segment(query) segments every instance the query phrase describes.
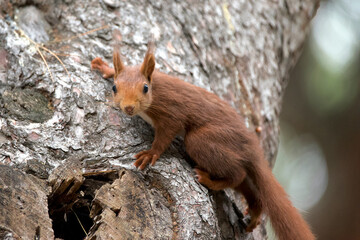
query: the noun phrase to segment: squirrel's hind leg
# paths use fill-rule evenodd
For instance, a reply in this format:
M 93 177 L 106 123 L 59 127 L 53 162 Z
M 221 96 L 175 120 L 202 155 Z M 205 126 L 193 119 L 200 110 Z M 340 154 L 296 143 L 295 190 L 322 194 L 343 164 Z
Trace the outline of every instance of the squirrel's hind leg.
M 260 198 L 259 193 L 257 189 L 253 184 L 249 178 L 245 178 L 244 180 L 239 186 L 235 187 L 235 190 L 241 193 L 245 198 L 248 204 L 248 214 L 250 214 L 251 219 L 246 229 L 247 232 L 250 232 L 260 224 L 261 218 L 261 214 L 263 210 L 263 205 Z
M 244 196 L 248 204 L 248 214 L 250 214 L 251 219 L 246 229 L 247 232 L 250 232 L 260 224 L 261 219 L 261 215 L 263 208 L 259 195 L 258 191 L 249 179 L 244 176 L 246 176 L 245 171 L 243 173 L 239 172 L 239 175 L 242 175 L 244 179 L 238 186 L 234 186 L 234 182 L 229 179 L 221 178 L 223 179 L 212 179 L 209 173 L 199 168 L 194 169 L 197 178 L 200 183 L 210 189 L 215 191 L 222 190 L 226 188 L 233 188 Z
M 195 168 L 194 170 L 196 174 L 196 176 L 199 182 L 203 185 L 212 190 L 218 191 L 227 188 L 234 188 L 234 184 L 238 185 L 238 182 L 236 183 L 230 179 L 223 178 L 219 179 L 211 179 L 211 177 L 209 173 L 205 171 L 198 168 Z M 244 174 L 244 179 L 245 177 L 245 172 Z

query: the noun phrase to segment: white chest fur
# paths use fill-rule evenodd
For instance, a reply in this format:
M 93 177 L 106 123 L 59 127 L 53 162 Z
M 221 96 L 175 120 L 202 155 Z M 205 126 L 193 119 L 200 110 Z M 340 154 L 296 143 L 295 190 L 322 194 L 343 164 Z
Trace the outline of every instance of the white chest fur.
M 143 112 L 138 113 L 139 116 L 153 127 L 154 127 L 152 119 L 145 113 Z M 184 137 L 185 135 L 185 131 L 183 128 L 178 134 L 177 132 L 177 136 Z
M 139 112 L 138 114 L 139 116 L 153 127 L 154 127 L 152 119 L 145 113 L 143 112 Z

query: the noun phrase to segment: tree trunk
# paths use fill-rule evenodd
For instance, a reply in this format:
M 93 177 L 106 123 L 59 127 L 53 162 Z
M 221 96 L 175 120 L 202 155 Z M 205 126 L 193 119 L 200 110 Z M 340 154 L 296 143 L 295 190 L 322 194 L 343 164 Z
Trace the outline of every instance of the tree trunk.
M 316 12 L 318 2 L 312 0 L 242 1 L 134 1 L 107 0 L 77 1 L 68 0 L 60 1 L 6 1 L 2 0 L 0 6 L 0 105 L 0 163 L 7 165 L 0 168 L 0 236 L 26 239 L 83 238 L 86 230 L 88 239 L 247 239 L 251 234 L 254 239 L 263 239 L 266 235 L 263 224 L 250 234 L 244 233 L 244 220 L 241 212 L 246 206 L 246 201 L 232 191 L 210 192 L 195 180 L 181 140 L 177 138 L 155 165 L 142 172 L 133 167 L 134 154 L 151 146 L 153 135 L 151 127 L 138 117 L 130 118 L 110 106 L 111 83 L 90 70 L 90 60 L 99 56 L 110 62 L 114 43 L 119 43 L 124 62 L 130 65 L 141 64 L 150 34 L 154 33 L 157 47 L 156 54 L 157 68 L 215 93 L 237 109 L 244 118 L 249 129 L 257 131 L 268 160 L 272 165 L 277 152 L 279 132 L 279 115 L 288 73 L 297 60 L 309 28 L 310 21 Z

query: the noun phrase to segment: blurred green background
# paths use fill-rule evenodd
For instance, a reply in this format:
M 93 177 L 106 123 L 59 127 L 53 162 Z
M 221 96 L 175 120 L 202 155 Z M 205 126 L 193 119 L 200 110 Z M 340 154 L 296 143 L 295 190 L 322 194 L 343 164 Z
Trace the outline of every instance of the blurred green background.
M 332 1 L 322 1 L 317 14 L 313 21 L 310 35 L 304 47 L 304 51 L 297 65 L 290 75 L 290 81 L 285 93 L 281 118 L 281 134 L 280 147 L 274 171 L 278 178 L 289 194 L 295 206 L 301 210 L 317 236 L 319 240 L 360 239 L 360 81 L 360 0 L 334 0 Z

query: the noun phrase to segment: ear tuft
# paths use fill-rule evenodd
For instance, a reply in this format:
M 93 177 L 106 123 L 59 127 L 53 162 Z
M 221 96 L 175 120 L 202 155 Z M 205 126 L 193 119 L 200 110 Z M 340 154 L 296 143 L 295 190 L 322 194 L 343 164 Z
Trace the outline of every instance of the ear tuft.
M 155 68 L 155 58 L 154 54 L 155 46 L 154 42 L 151 39 L 148 44 L 148 49 L 145 56 L 143 63 L 140 70 L 141 72 L 146 78 L 150 83 L 151 79 L 151 76 Z
M 119 74 L 120 74 L 122 70 L 123 72 L 124 66 L 121 60 L 119 49 L 116 47 L 115 46 L 113 53 L 113 63 L 115 71 L 114 77 L 114 81 L 116 79 Z

